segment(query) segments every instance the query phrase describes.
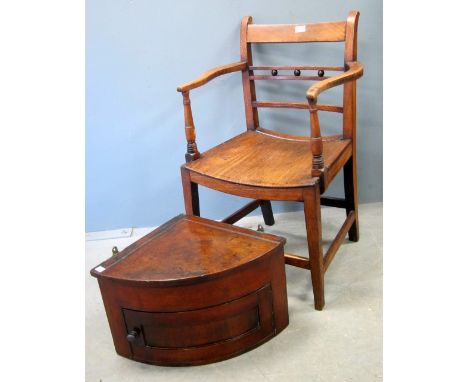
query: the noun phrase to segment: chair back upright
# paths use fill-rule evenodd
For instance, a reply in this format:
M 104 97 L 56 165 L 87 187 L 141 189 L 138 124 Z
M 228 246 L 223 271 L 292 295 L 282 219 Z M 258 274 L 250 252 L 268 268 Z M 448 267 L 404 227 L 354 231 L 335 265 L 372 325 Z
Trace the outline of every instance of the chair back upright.
M 347 62 L 357 61 L 357 32 L 359 12 L 351 10 L 346 21 L 299 24 L 252 24 L 252 16 L 246 16 L 242 19 L 240 35 L 240 52 L 241 60 L 247 62 L 248 66 L 242 73 L 243 90 L 247 129 L 270 131 L 259 127 L 258 108 L 283 108 L 308 109 L 311 113 L 311 138 L 312 152 L 316 151 L 321 153 L 322 143 L 317 111 L 333 112 L 342 114 L 343 138 L 353 139 L 353 153 L 355 149 L 355 136 L 356 80 L 346 82 L 343 86 L 343 106 L 337 105 L 318 104 L 312 105 L 306 102 L 266 101 L 257 101 L 254 81 L 300 80 L 305 81 L 322 81 L 328 78 L 328 72 L 344 72 L 347 68 Z M 251 45 L 259 43 L 313 43 L 316 42 L 344 42 L 344 66 L 297 65 L 254 66 Z M 308 72 L 305 76 L 302 72 Z

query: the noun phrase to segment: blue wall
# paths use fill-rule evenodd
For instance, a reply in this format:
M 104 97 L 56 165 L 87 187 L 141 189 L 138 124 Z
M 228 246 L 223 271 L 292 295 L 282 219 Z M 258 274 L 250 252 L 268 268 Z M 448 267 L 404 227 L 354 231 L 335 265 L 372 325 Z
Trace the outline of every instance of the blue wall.
M 330 0 L 326 2 L 314 0 L 286 1 L 236 1 L 228 0 L 159 2 L 155 1 L 92 0 L 86 2 L 86 231 L 158 225 L 184 210 L 179 167 L 184 162 L 185 144 L 182 99 L 176 89 L 177 85 L 192 79 L 211 67 L 239 60 L 239 26 L 242 15 L 251 15 L 256 23 L 293 23 L 344 20 L 349 10 L 356 9 L 361 12 L 359 31 L 359 60 L 365 64 L 365 74 L 358 84 L 358 161 L 360 202 L 382 201 L 382 3 L 374 0 L 346 1 Z M 240 74 L 234 73 L 217 79 L 208 85 L 191 93 L 199 149 L 203 151 L 245 130 L 245 121 Z M 299 44 L 294 46 L 263 45 L 255 48 L 254 55 L 257 64 L 342 64 L 343 46 L 339 44 Z M 294 110 L 262 110 L 260 116 L 262 127 L 308 135 L 307 112 Z M 220 219 L 243 204 L 244 200 L 201 188 L 201 216 Z M 303 100 L 307 84 L 270 83 L 258 86 L 259 99 L 282 99 L 271 94 L 288 85 L 287 99 Z M 341 121 L 330 113 L 320 113 L 324 133 L 334 132 Z M 322 102 L 340 103 L 339 92 L 334 90 L 321 98 Z M 328 193 L 342 195 L 341 178 L 337 180 Z M 296 204 L 274 203 L 275 211 L 297 208 Z

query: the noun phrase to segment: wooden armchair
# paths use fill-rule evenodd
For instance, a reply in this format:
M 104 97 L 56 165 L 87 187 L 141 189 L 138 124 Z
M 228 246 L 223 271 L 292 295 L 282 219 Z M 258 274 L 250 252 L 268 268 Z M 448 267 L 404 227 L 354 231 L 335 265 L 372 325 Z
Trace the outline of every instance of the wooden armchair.
M 304 203 L 305 220 L 308 244 L 309 258 L 285 253 L 285 263 L 310 270 L 314 295 L 315 308 L 320 311 L 324 305 L 324 275 L 347 233 L 351 241 L 359 241 L 356 165 L 356 80 L 362 76 L 364 67 L 357 61 L 357 29 L 359 12 L 351 11 L 346 21 L 296 25 L 253 25 L 249 15 L 242 19 L 240 38 L 241 61 L 212 69 L 194 80 L 177 87 L 183 98 L 187 144 L 186 163 L 181 167 L 186 213 L 190 215 L 199 215 L 198 184 L 226 193 L 254 199 L 254 200 L 222 221 L 232 224 L 260 206 L 267 226 L 274 224 L 270 200 L 290 200 Z M 241 72 L 242 76 L 247 131 L 201 154 L 197 147 L 194 125 L 190 103 L 189 92 L 217 77 L 231 72 Z M 344 66 L 253 66 L 251 44 L 265 43 L 336 42 L 345 41 Z M 266 107 L 304 109 L 310 112 L 310 137 L 295 136 L 266 129 L 260 126 L 257 109 Z M 256 101 L 255 80 L 296 80 L 316 81 L 307 91 L 306 102 Z M 321 204 L 346 209 L 346 220 L 324 256 L 322 250 Z M 318 111 L 339 113 L 343 114 L 342 134 L 335 136 L 321 136 Z M 319 94 L 327 89 L 343 84 L 343 106 L 338 106 L 317 103 Z M 342 167 L 344 171 L 345 199 L 321 197 Z M 316 75 L 302 75 L 302 71 L 318 71 Z M 326 76 L 325 72 L 344 72 L 333 76 Z

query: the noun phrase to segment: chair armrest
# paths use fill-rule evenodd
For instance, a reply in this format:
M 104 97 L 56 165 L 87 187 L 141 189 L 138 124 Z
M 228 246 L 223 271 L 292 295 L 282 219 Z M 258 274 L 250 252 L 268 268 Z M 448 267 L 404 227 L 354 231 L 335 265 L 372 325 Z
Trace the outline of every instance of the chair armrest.
M 326 170 L 323 158 L 323 147 L 320 127 L 316 104 L 318 95 L 322 92 L 328 89 L 359 78 L 363 75 L 363 66 L 358 62 L 349 62 L 345 64 L 347 69 L 344 73 L 323 80 L 311 86 L 307 92 L 310 114 L 310 118 L 311 136 L 310 140 L 312 155 L 312 176 L 324 177 Z
M 199 87 L 205 84 L 211 80 L 221 75 L 234 72 L 243 70 L 247 68 L 247 62 L 237 62 L 217 67 L 206 72 L 201 75 L 194 80 L 181 85 L 177 87 L 177 91 L 181 92 L 185 92 Z
M 356 61 L 346 63 L 347 70 L 343 73 L 339 75 L 333 76 L 327 79 L 312 85 L 307 91 L 307 96 L 309 103 L 314 104 L 317 102 L 317 98 L 320 93 L 328 89 L 342 84 L 348 81 L 359 79 L 363 74 L 363 68 L 362 64 Z

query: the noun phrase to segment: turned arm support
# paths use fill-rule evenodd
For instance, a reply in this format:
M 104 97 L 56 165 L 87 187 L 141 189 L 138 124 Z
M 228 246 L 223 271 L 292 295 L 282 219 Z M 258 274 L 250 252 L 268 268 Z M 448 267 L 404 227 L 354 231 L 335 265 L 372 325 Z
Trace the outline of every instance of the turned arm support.
M 196 141 L 195 126 L 194 126 L 192 113 L 190 101 L 189 92 L 187 91 L 182 92 L 183 98 L 184 115 L 185 125 L 185 134 L 187 142 L 187 149 L 185 157 L 187 163 L 197 159 L 200 157 L 200 154 L 197 147 Z
M 182 93 L 184 109 L 185 132 L 187 143 L 187 151 L 185 155 L 186 163 L 200 158 L 200 154 L 197 147 L 195 129 L 192 113 L 189 92 L 191 90 L 199 87 L 205 84 L 211 80 L 221 75 L 243 70 L 247 68 L 247 62 L 238 62 L 221 66 L 220 66 L 206 72 L 194 80 L 190 82 L 181 85 L 177 87 L 177 90 Z
M 307 92 L 307 97 L 309 105 L 310 114 L 311 136 L 311 149 L 313 157 L 312 168 L 312 176 L 322 176 L 324 169 L 323 150 L 323 146 L 318 115 L 318 110 L 316 106 L 318 95 L 322 92 L 328 89 L 342 84 L 349 81 L 353 81 L 359 78 L 363 75 L 363 66 L 358 62 L 349 62 L 344 66 L 348 69 L 342 74 L 330 77 L 311 86 Z

